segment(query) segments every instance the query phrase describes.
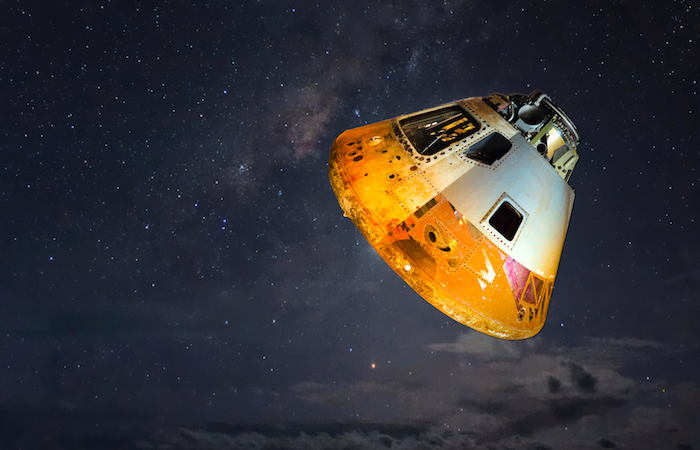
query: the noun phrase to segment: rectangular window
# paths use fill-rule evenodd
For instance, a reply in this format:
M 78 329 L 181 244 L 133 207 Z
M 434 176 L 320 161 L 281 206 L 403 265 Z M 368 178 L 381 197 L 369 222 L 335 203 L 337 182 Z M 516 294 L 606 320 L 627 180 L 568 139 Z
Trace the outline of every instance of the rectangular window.
M 432 155 L 478 131 L 481 124 L 458 105 L 453 105 L 447 107 L 413 116 L 400 121 L 400 126 L 416 150 L 423 155 Z
M 464 153 L 464 155 L 471 159 L 490 165 L 501 158 L 513 147 L 509 140 L 499 133 L 492 133 L 469 147 Z
M 523 220 L 523 215 L 518 211 L 508 202 L 504 201 L 499 207 L 489 220 L 489 224 L 509 241 L 512 241 L 516 234 L 519 227 Z

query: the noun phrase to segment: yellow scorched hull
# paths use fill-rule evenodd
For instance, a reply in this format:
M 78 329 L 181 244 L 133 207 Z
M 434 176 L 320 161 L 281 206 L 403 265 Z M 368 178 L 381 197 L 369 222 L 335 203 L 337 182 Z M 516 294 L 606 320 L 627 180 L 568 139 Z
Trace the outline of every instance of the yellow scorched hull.
M 333 144 L 329 161 L 329 178 L 342 209 L 386 262 L 422 297 L 451 318 L 482 333 L 505 339 L 525 339 L 538 333 L 544 324 L 554 278 L 544 279 L 534 274 L 498 248 L 491 239 L 461 215 L 442 193 L 435 191 L 412 158 L 408 156 L 392 129 L 392 121 L 388 120 L 344 132 Z M 435 194 L 418 206 L 405 199 L 421 199 L 432 189 Z M 415 194 L 405 191 L 415 189 Z

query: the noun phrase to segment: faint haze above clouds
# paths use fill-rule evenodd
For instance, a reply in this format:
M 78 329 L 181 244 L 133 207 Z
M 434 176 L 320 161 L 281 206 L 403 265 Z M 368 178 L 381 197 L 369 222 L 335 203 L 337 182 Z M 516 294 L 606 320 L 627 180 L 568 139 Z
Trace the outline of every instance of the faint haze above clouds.
M 462 448 L 485 450 L 527 449 L 668 448 L 689 449 L 699 445 L 694 430 L 696 401 L 700 401 L 700 388 L 696 382 L 670 383 L 659 378 L 643 381 L 624 375 L 626 371 L 642 369 L 635 365 L 635 357 L 645 359 L 652 353 L 665 351 L 661 343 L 630 338 L 610 339 L 585 339 L 580 347 L 556 347 L 536 338 L 518 348 L 516 342 L 498 340 L 473 332 L 458 335 L 456 342 L 428 344 L 417 356 L 423 362 L 407 372 L 396 371 L 354 382 L 320 382 L 311 380 L 298 383 L 279 396 L 280 408 L 294 399 L 325 408 L 326 419 L 312 422 L 290 422 L 277 426 L 245 425 L 162 430 L 139 443 L 145 448 L 162 448 L 187 444 L 191 448 L 366 448 L 429 449 Z M 609 367 L 610 360 L 626 362 L 623 367 Z

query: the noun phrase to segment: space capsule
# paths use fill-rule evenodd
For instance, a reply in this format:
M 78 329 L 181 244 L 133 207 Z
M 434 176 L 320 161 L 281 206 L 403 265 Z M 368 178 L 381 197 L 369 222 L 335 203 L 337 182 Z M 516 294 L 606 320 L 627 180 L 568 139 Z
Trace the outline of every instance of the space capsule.
M 536 335 L 544 325 L 574 201 L 574 192 L 568 182 L 578 158 L 579 133 L 573 122 L 549 97 L 539 90 L 528 95 L 495 93 L 485 97 L 473 97 L 345 131 L 333 143 L 329 159 L 329 178 L 344 214 L 350 218 L 381 257 L 422 297 L 451 318 L 482 333 L 504 339 L 524 339 Z

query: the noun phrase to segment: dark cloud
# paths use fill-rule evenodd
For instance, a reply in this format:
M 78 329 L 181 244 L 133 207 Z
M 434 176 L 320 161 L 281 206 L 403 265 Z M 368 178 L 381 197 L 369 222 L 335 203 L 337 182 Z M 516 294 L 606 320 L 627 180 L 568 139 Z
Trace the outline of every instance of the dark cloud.
M 468 332 L 459 335 L 456 342 L 452 343 L 429 344 L 426 348 L 433 351 L 440 352 L 463 353 L 485 358 L 490 360 L 501 359 L 518 359 L 521 355 L 522 349 L 531 349 L 537 345 L 537 341 L 531 340 L 524 343 L 496 339 L 476 332 Z
M 561 382 L 556 378 L 552 376 L 549 376 L 547 382 L 548 389 L 550 393 L 556 394 L 560 390 L 561 386 Z
M 573 384 L 581 391 L 585 393 L 595 393 L 596 389 L 595 388 L 597 381 L 593 376 L 580 366 L 574 363 L 563 363 L 570 368 L 570 377 Z
M 615 448 L 618 446 L 616 444 L 608 439 L 604 438 L 600 438 L 597 442 L 597 444 L 601 447 L 605 449 L 610 449 Z
M 607 418 L 633 403 L 638 403 L 649 396 L 638 382 L 609 368 L 594 356 L 605 348 L 608 353 L 619 352 L 622 356 L 637 351 L 645 352 L 657 346 L 653 343 L 640 346 L 633 342 L 626 348 L 619 342 L 615 350 L 610 346 L 601 347 L 599 341 L 589 340 L 589 345 L 581 350 L 575 348 L 561 349 L 562 356 L 549 356 L 544 348 L 534 343 L 521 347 L 518 353 L 504 351 L 498 346 L 492 354 L 484 350 L 484 340 L 492 339 L 474 334 L 476 338 L 470 341 L 460 334 L 455 344 L 433 344 L 426 346 L 427 350 L 447 355 L 459 362 L 456 369 L 452 364 L 449 377 L 444 369 L 434 371 L 432 379 L 420 384 L 403 382 L 401 378 L 386 382 L 327 384 L 305 382 L 294 387 L 293 394 L 306 401 L 332 408 L 336 411 L 353 411 L 363 417 L 375 406 L 378 398 L 389 408 L 400 408 L 404 412 L 393 414 L 393 420 L 403 421 L 424 417 L 437 417 L 451 428 L 468 432 L 479 445 L 501 445 L 514 433 L 540 443 L 543 436 L 551 436 L 552 430 L 569 429 L 586 429 L 592 421 L 603 425 Z M 451 408 L 433 409 L 428 413 L 412 407 L 413 399 L 419 403 L 438 402 L 453 392 L 461 392 L 461 397 L 452 403 Z M 653 418 L 640 412 L 630 428 L 621 437 L 633 435 L 633 430 L 655 428 L 661 426 L 642 423 Z M 464 357 L 474 358 L 470 364 L 464 364 Z M 404 378 L 411 379 L 414 375 L 405 373 Z M 599 438 L 591 435 L 589 443 Z
M 321 383 L 308 381 L 295 385 L 290 392 L 296 398 L 328 409 L 333 415 L 382 418 L 396 424 L 431 419 L 442 424 L 435 429 L 449 429 L 453 434 L 446 436 L 438 433 L 446 446 L 468 445 L 472 448 L 559 448 L 568 442 L 567 432 L 579 433 L 577 440 L 585 440 L 595 447 L 600 437 L 593 433 L 597 426 L 618 431 L 605 438 L 616 444 L 634 442 L 639 433 L 667 433 L 682 426 L 675 417 L 659 409 L 646 409 L 640 405 L 649 403 L 659 388 L 650 388 L 610 367 L 607 358 L 629 357 L 636 352 L 645 353 L 661 347 L 652 341 L 640 346 L 635 340 L 621 339 L 614 345 L 589 338 L 586 346 L 551 349 L 535 342 L 521 347 L 516 355 L 499 347 L 489 356 L 480 337 L 470 341 L 460 334 L 455 343 L 432 344 L 425 347 L 427 353 L 433 353 L 430 364 L 433 369 L 427 375 L 414 368 L 388 379 L 378 378 L 370 382 Z M 690 405 L 696 388 L 680 387 L 687 397 L 683 404 Z M 448 401 L 455 392 L 461 393 L 459 399 Z M 605 359 L 596 358 L 604 350 L 607 355 Z M 512 440 L 513 435 L 521 436 L 517 442 Z M 376 415 L 381 406 L 386 412 Z M 397 441 L 392 444 L 402 449 Z M 416 377 L 424 381 L 416 383 Z
M 207 449 L 211 450 L 248 448 L 300 450 L 314 448 L 400 449 L 419 448 L 442 448 L 453 437 L 453 433 L 446 431 L 441 432 L 433 425 L 426 424 L 402 425 L 359 423 L 317 423 L 288 426 L 254 425 L 229 426 L 223 424 L 195 429 L 185 428 L 162 430 L 147 438 L 133 443 L 140 448 Z
M 549 410 L 553 416 L 557 419 L 565 421 L 573 421 L 586 416 L 598 415 L 608 409 L 615 408 L 622 406 L 626 403 L 625 399 L 607 396 L 593 399 L 576 397 L 557 399 L 549 402 Z

